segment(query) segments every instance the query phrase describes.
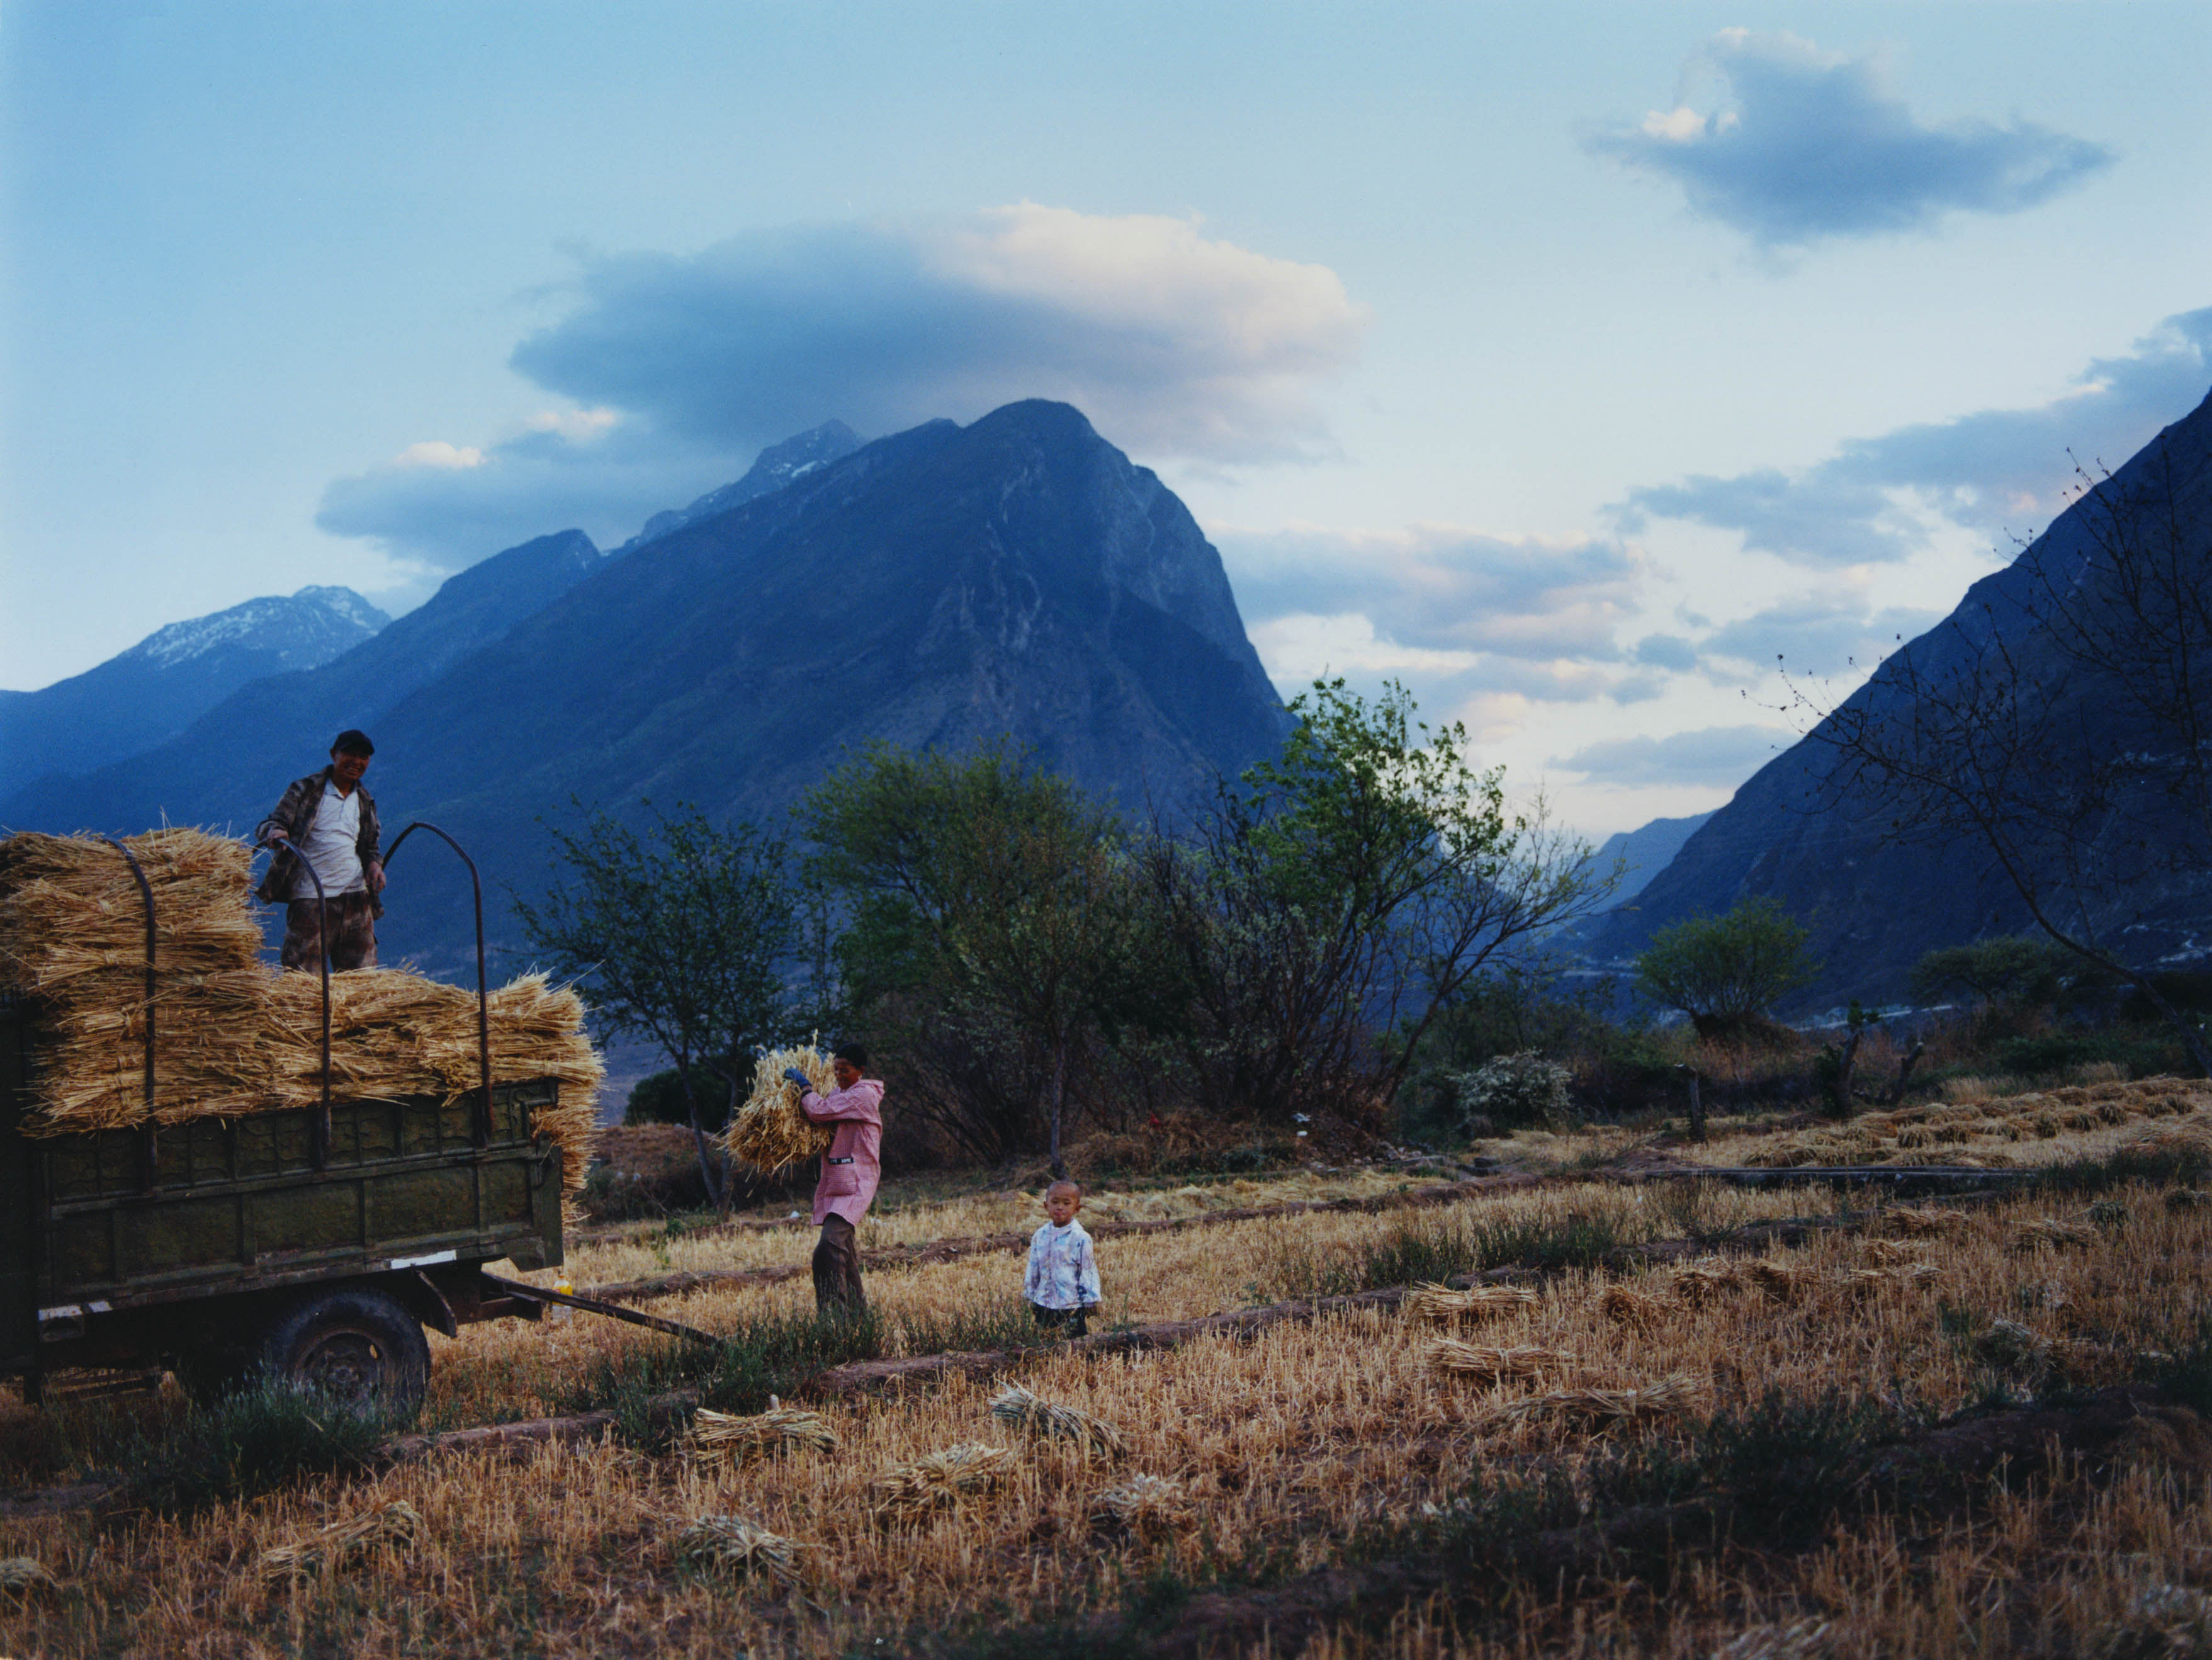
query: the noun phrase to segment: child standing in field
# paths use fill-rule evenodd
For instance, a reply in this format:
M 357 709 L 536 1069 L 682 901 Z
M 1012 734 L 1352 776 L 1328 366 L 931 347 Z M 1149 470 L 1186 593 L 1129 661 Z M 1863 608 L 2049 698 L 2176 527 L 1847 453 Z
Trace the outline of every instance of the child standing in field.
M 1044 1197 L 1048 1219 L 1033 1236 L 1024 1282 L 1024 1295 L 1040 1327 L 1076 1337 L 1088 1335 L 1087 1317 L 1101 1301 L 1100 1283 L 1091 1237 L 1076 1219 L 1083 1195 L 1079 1183 L 1064 1179 L 1050 1185 Z

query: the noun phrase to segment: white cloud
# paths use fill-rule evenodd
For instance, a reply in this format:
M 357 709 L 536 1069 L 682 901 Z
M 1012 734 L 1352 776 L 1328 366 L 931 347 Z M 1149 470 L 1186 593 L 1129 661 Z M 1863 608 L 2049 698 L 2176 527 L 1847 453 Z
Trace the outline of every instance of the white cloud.
M 1553 761 L 1559 769 L 1618 787 L 1698 786 L 1734 787 L 1797 739 L 1798 734 L 1784 727 L 1740 726 L 1710 727 L 1660 737 L 1641 736 L 1601 741 Z
M 485 459 L 483 449 L 473 447 L 459 447 L 443 441 L 424 441 L 410 445 L 392 458 L 391 466 L 399 469 L 425 468 L 443 471 L 459 471 L 482 466 Z

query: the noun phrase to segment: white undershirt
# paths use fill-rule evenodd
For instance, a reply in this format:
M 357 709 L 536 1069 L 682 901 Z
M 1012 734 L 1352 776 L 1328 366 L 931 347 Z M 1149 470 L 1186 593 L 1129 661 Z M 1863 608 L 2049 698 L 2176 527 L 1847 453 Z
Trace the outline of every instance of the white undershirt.
M 334 781 L 326 781 L 324 794 L 301 850 L 321 882 L 325 896 L 365 891 L 364 871 L 359 856 L 360 803 L 358 790 L 341 794 Z M 295 885 L 294 899 L 314 898 L 314 882 L 304 879 Z

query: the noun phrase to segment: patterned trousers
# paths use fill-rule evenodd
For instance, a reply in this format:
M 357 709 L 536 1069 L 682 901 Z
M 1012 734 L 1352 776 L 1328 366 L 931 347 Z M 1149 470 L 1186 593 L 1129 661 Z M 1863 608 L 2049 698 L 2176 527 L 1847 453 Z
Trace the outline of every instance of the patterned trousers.
M 331 897 L 327 903 L 330 936 L 327 949 L 333 971 L 377 966 L 377 952 L 371 896 L 365 892 L 349 892 Z M 283 968 L 317 973 L 325 949 L 318 901 L 295 899 L 288 903 L 286 933 L 280 955 Z

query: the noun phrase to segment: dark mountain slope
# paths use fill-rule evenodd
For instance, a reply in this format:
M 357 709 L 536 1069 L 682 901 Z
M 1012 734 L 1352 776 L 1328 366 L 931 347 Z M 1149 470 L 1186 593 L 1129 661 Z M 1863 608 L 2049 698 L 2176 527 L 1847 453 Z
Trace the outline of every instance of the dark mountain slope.
M 1829 787 L 1837 757 L 1820 733 L 1834 731 L 1835 717 L 1765 766 L 1695 834 L 1630 907 L 1613 913 L 1595 931 L 1589 953 L 1598 963 L 1619 965 L 1642 946 L 1655 928 L 1690 915 L 1723 911 L 1746 897 L 1771 896 L 1813 927 L 1813 948 L 1826 965 L 1820 982 L 1796 1002 L 1800 1012 L 1857 997 L 1871 1002 L 1900 996 L 1910 968 L 1927 950 L 2033 927 L 2025 906 L 1984 847 L 1972 839 L 1899 841 L 1880 804 Z M 2059 689 L 2059 714 L 2087 745 L 2120 753 L 2168 741 L 2137 725 L 2124 691 L 2069 667 L 2027 611 L 2041 571 L 2062 588 L 2079 580 L 2089 544 L 2090 520 L 2077 504 L 2004 569 L 1975 584 L 1948 622 L 1903 647 L 1844 707 L 1885 714 L 1906 706 L 1898 682 L 1908 665 L 1933 678 L 1966 661 L 1978 646 L 2001 640 L 2031 683 Z M 2200 958 L 2212 933 L 2212 873 L 2148 878 L 2122 894 L 2091 897 L 2083 919 L 2137 963 Z M 2212 398 L 2119 469 L 2112 486 L 2123 493 L 2171 478 L 2172 500 L 2200 550 L 2212 542 Z M 2155 824 L 2163 806 L 2147 798 L 2131 803 L 2131 817 Z
M 318 667 L 369 639 L 390 622 L 383 612 L 346 587 L 308 587 L 290 596 L 258 598 L 216 613 L 166 626 L 95 668 L 34 691 L 0 694 L 0 798 L 46 774 L 88 772 L 161 743 L 242 686 L 268 675 Z

